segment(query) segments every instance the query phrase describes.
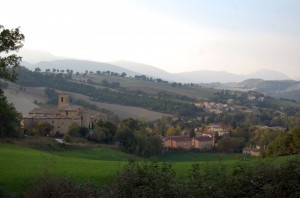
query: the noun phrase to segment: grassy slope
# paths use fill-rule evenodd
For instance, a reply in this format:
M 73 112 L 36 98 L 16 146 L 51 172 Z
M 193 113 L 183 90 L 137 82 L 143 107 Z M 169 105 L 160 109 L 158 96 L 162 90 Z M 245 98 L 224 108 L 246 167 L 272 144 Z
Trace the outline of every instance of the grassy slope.
M 85 78 L 81 77 L 82 79 L 86 80 L 90 78 L 94 81 L 98 83 L 102 83 L 102 80 L 106 80 L 110 82 L 119 82 L 121 87 L 124 87 L 130 90 L 141 90 L 147 93 L 152 94 L 156 94 L 160 92 L 165 92 L 176 95 L 185 95 L 192 98 L 201 99 L 206 98 L 210 98 L 212 97 L 215 90 L 206 88 L 198 87 L 188 87 L 184 86 L 178 87 L 173 87 L 169 84 L 163 83 L 158 83 L 149 81 L 145 81 L 128 78 L 125 78 L 112 76 L 94 75 L 89 75 Z
M 246 156 L 240 153 L 201 153 L 203 152 L 198 153 L 194 153 L 188 152 L 190 153 L 172 153 L 159 156 L 158 159 L 160 161 L 164 161 L 174 163 L 174 167 L 176 171 L 179 175 L 186 175 L 191 168 L 191 164 L 199 163 L 202 167 L 204 171 L 209 167 L 214 166 L 218 166 L 222 165 L 229 168 L 225 170 L 231 170 L 231 168 L 238 163 L 243 163 L 241 164 L 248 163 L 246 164 L 253 163 L 257 163 L 264 162 L 271 163 L 276 166 L 278 166 L 283 163 L 289 160 L 295 159 L 300 157 L 299 155 L 296 155 L 277 157 L 260 158 L 254 157 Z
M 12 190 L 17 190 L 15 187 L 21 188 L 28 179 L 41 174 L 46 171 L 59 175 L 68 175 L 79 179 L 82 178 L 87 178 L 95 180 L 102 183 L 112 174 L 116 171 L 120 169 L 130 156 L 118 151 L 106 148 L 101 148 L 79 149 L 64 151 L 49 152 L 36 150 L 20 146 L 8 144 L 0 144 L 0 184 L 5 184 Z
M 57 151 L 43 151 L 17 145 L 2 143 L 0 145 L 0 185 L 3 184 L 8 187 L 11 191 L 15 191 L 19 192 L 26 187 L 26 182 L 30 181 L 30 179 L 43 173 L 46 171 L 57 175 L 70 176 L 76 179 L 90 179 L 95 180 L 100 183 L 105 183 L 109 177 L 117 171 L 121 169 L 122 166 L 126 164 L 128 159 L 133 157 L 116 150 L 109 148 L 95 147 L 76 149 L 68 149 Z M 165 161 L 172 162 L 176 171 L 179 175 L 186 174 L 193 163 L 198 162 L 204 165 L 209 165 L 219 164 L 232 165 L 238 162 L 257 162 L 257 160 L 264 160 L 266 159 L 246 158 L 240 154 L 228 154 L 206 153 L 184 153 L 182 154 L 172 154 L 162 155 L 157 158 L 158 161 Z M 287 156 L 274 159 L 273 157 L 271 160 L 279 164 L 285 161 L 300 156 Z

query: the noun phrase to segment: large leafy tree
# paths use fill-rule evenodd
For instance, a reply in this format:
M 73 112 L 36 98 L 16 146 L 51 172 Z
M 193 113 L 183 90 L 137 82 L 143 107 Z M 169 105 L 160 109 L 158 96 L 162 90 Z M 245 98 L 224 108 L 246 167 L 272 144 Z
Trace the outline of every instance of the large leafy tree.
M 21 57 L 14 54 L 23 46 L 23 42 L 25 38 L 23 34 L 19 30 L 19 28 L 11 29 L 5 29 L 4 26 L 0 25 L 0 80 L 7 80 L 13 82 L 17 80 L 17 69 L 20 65 Z M 2 89 L 0 89 L 0 137 L 11 136 L 17 136 L 20 124 L 21 115 L 17 112 L 12 104 L 9 104 L 6 98 Z

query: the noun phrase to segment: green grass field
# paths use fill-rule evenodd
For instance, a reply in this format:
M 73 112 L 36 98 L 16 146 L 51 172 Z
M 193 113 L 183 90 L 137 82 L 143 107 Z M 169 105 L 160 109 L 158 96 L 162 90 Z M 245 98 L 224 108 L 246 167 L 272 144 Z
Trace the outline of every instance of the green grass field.
M 14 144 L 0 143 L 0 185 L 6 186 L 11 191 L 19 192 L 23 190 L 31 179 L 42 174 L 46 171 L 58 176 L 70 176 L 76 180 L 89 179 L 94 180 L 99 183 L 105 183 L 108 179 L 125 165 L 132 156 L 111 148 L 100 147 L 78 148 L 55 151 L 39 150 Z M 266 160 L 249 157 L 245 157 L 241 154 L 236 154 L 226 153 L 222 154 L 214 153 L 183 153 L 181 154 L 168 154 L 159 156 L 154 160 L 171 162 L 179 175 L 184 174 L 189 170 L 192 164 L 196 162 L 206 164 L 218 164 L 220 163 L 230 165 L 239 162 L 254 162 L 258 160 Z M 288 156 L 271 159 L 277 163 L 280 163 L 298 156 Z M 136 158 L 138 160 L 142 159 Z
M 27 181 L 34 177 L 42 174 L 46 171 L 56 175 L 60 175 L 69 176 L 78 179 L 91 179 L 103 184 L 109 176 L 113 174 L 122 167 L 131 156 L 115 150 L 107 148 L 88 148 L 63 151 L 42 151 L 11 144 L 0 144 L 0 184 L 3 184 L 11 190 L 19 191 L 25 185 Z

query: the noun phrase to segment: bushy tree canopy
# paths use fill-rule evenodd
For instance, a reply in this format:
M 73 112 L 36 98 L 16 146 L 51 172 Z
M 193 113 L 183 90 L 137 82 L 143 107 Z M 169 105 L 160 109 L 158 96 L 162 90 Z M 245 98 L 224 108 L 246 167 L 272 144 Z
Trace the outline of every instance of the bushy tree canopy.
M 20 65 L 21 57 L 20 57 L 13 53 L 20 49 L 23 45 L 24 35 L 20 33 L 19 28 L 14 29 L 10 30 L 3 27 L 5 26 L 0 25 L 0 78 L 5 80 L 14 81 L 17 79 L 17 69 Z M 13 136 L 17 136 L 19 130 L 20 124 L 20 120 L 21 116 L 15 109 L 13 105 L 8 103 L 4 94 L 3 90 L 0 89 L 0 137 Z
M 14 29 L 10 30 L 9 29 L 5 29 L 4 26 L 0 25 L 0 53 L 4 53 L 5 57 L 0 56 L 0 78 L 7 79 L 5 80 L 15 81 L 17 78 L 17 73 L 16 69 L 20 66 L 21 57 L 11 53 L 19 50 L 23 45 L 24 36 L 21 32 L 20 34 L 19 28 Z

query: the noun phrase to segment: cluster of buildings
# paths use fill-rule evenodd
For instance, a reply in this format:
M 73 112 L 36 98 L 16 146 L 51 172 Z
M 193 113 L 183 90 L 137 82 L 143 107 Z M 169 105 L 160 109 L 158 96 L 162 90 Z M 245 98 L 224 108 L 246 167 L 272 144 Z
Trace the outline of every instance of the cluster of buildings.
M 74 123 L 81 127 L 90 128 L 97 119 L 89 114 L 90 112 L 79 106 L 69 106 L 69 95 L 65 93 L 60 93 L 58 99 L 58 104 L 57 109 L 36 108 L 29 113 L 29 115 L 23 117 L 24 125 L 24 130 L 30 130 L 35 127 L 37 123 L 45 122 L 51 124 L 53 128 L 49 135 L 53 136 L 59 134 L 63 135 L 68 132 L 70 126 Z M 227 125 L 221 124 L 210 124 L 204 129 L 195 129 L 196 137 L 189 137 L 184 135 L 178 136 L 167 137 L 163 139 L 163 146 L 167 149 L 176 148 L 180 148 L 188 150 L 192 149 L 207 150 L 212 150 L 215 145 L 215 135 L 217 132 L 219 136 L 226 136 L 232 129 L 232 127 Z M 261 148 L 253 147 L 247 147 L 242 150 L 245 155 L 259 156 L 262 150 Z M 277 127 L 257 126 L 255 127 L 261 128 L 265 128 L 277 130 L 283 130 L 283 128 Z
M 89 128 L 91 125 L 91 117 L 89 111 L 86 110 L 79 106 L 69 106 L 69 95 L 65 93 L 60 93 L 58 99 L 58 105 L 57 109 L 36 108 L 29 113 L 29 115 L 23 117 L 24 125 L 24 130 L 30 130 L 38 123 L 45 122 L 51 124 L 53 128 L 49 135 L 64 134 L 68 132 L 70 126 L 74 123 L 81 127 Z
M 225 136 L 232 130 L 231 126 L 220 123 L 217 124 L 211 124 L 207 126 L 204 130 L 196 128 L 195 131 L 196 135 L 197 136 L 192 138 L 185 135 L 168 137 L 164 139 L 163 138 L 163 143 L 164 147 L 168 149 L 171 148 L 182 148 L 188 150 L 193 149 L 208 150 L 212 150 L 215 145 L 215 136 L 217 132 L 219 136 Z
M 224 113 L 222 112 L 226 111 L 234 111 L 235 109 L 232 105 L 219 103 L 213 102 L 198 102 L 200 103 L 195 103 L 196 108 L 197 107 L 200 107 L 204 109 L 208 112 L 218 114 Z

